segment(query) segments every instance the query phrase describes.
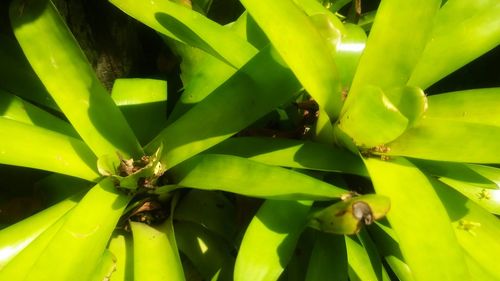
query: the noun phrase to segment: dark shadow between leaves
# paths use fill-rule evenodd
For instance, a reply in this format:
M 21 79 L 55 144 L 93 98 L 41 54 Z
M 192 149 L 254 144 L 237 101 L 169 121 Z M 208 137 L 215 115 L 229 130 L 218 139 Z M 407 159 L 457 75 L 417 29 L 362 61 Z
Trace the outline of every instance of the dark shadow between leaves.
M 272 213 L 268 211 L 262 211 L 262 206 L 255 216 L 271 231 L 282 234 L 287 234 L 285 239 L 280 244 L 277 248 L 277 252 L 280 260 L 280 264 L 284 269 L 292 257 L 296 245 L 306 223 L 306 219 L 302 213 L 309 211 L 310 207 L 295 201 L 274 201 L 280 204 L 279 205 L 273 204 Z M 301 220 L 299 222 L 287 223 L 285 222 L 295 219 Z
M 160 12 L 155 13 L 155 19 L 166 29 L 178 38 L 188 45 L 196 47 L 214 56 L 228 64 L 232 65 L 225 59 L 215 50 L 198 35 L 186 25 L 175 18 L 167 14 Z

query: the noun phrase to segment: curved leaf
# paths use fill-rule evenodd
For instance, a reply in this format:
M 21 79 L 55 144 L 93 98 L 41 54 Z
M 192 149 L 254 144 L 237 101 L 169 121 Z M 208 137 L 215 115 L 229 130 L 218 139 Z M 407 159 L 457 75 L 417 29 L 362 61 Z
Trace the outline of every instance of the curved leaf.
M 365 161 L 377 194 L 388 196 L 391 200 L 391 210 L 387 216 L 399 239 L 400 247 L 405 260 L 412 271 L 416 280 L 471 280 L 465 262 L 464 255 L 455 236 L 445 209 L 429 179 L 407 160 L 403 158 L 396 158 L 389 161 L 383 161 L 368 157 Z
M 251 57 L 257 53 L 256 49 L 251 45 L 239 37 L 230 30 L 210 20 L 201 14 L 174 2 L 170 1 L 146 1 L 124 0 L 111 0 L 110 2 L 126 13 L 159 32 L 173 39 L 194 47 L 199 48 L 208 53 L 224 61 L 237 68 L 243 66 Z
M 142 223 L 130 221 L 130 225 L 132 230 L 134 246 L 134 280 L 149 280 L 153 281 L 158 280 L 185 280 L 183 270 L 177 255 L 177 249 L 172 248 L 167 232 L 169 221 L 166 222 L 156 228 Z
M 250 223 L 246 231 L 241 244 L 236 261 L 234 275 L 234 281 L 241 281 L 249 280 L 253 281 L 270 281 L 277 280 L 289 261 L 292 255 L 299 237 L 305 225 L 307 216 L 312 202 L 284 201 L 266 200 Z
M 436 22 L 431 37 L 425 49 L 408 82 L 409 85 L 414 85 L 425 89 L 447 75 L 492 49 L 500 44 L 500 4 L 494 0 L 477 1 L 459 0 L 453 0 L 446 3 L 439 12 L 436 17 Z M 460 47 L 456 47 L 458 43 Z
M 241 0 L 242 3 L 253 18 L 265 33 L 271 42 L 305 88 L 332 120 L 336 119 L 340 111 L 342 104 L 341 92 L 337 69 L 329 48 L 318 30 L 300 8 L 296 6 L 292 0 L 269 1 L 265 2 L 254 0 Z
M 182 221 L 194 223 L 201 225 L 211 231 L 223 237 L 228 241 L 233 241 L 234 237 L 237 232 L 236 225 L 236 209 L 234 205 L 223 193 L 217 192 L 199 190 L 193 189 L 182 198 L 176 207 L 174 218 L 177 221 Z
M 477 204 L 493 214 L 500 215 L 500 189 L 486 189 L 482 187 L 477 186 L 451 179 L 443 178 L 439 178 L 440 181 L 455 189 Z
M 86 280 L 92 274 L 92 270 L 96 267 L 117 222 L 126 206 L 131 198 L 125 195 L 115 193 L 115 186 L 110 178 L 106 178 L 92 188 L 72 211 L 62 227 L 55 235 L 28 273 L 26 280 L 70 280 L 79 279 Z M 52 264 L 57 264 L 57 270 L 52 270 Z
M 372 238 L 376 244 L 378 250 L 385 260 L 398 279 L 402 281 L 414 281 L 414 279 L 411 270 L 406 263 L 402 255 L 399 244 L 398 239 L 395 232 L 390 228 L 380 223 L 375 223 L 372 227 L 367 228 Z
M 59 219 L 42 233 L 33 241 L 10 261 L 7 265 L 0 270 L 0 280 L 24 281 L 30 270 L 47 246 L 52 240 L 52 239 L 61 228 L 71 213 L 69 212 Z
M 205 280 L 211 280 L 214 276 L 218 275 L 219 280 L 232 280 L 232 271 L 234 262 L 234 258 L 231 254 L 231 248 L 229 244 L 220 237 L 209 231 L 201 225 L 189 222 L 178 222 L 173 226 L 175 227 L 176 237 L 180 251 L 184 253 L 200 273 Z
M 68 212 L 78 203 L 77 200 L 82 197 L 80 196 L 74 196 L 58 203 L 55 205 L 42 211 L 0 231 L 0 270 L 14 257 L 47 229 L 56 222 Z
M 479 123 L 489 125 L 500 126 L 500 114 L 492 114 L 500 108 L 500 88 L 489 88 L 487 89 L 478 89 L 454 92 L 430 96 L 428 99 L 429 104 L 429 108 L 426 114 L 427 117 L 441 119 L 453 120 L 465 122 Z
M 379 6 L 374 23 L 369 35 L 364 52 L 360 60 L 350 91 L 343 109 L 342 114 L 349 109 L 350 103 L 354 101 L 363 95 L 363 88 L 368 85 L 379 86 L 384 92 L 392 88 L 405 86 L 423 51 L 429 38 L 433 20 L 441 4 L 440 0 L 412 0 L 408 1 L 390 0 L 383 0 Z
M 356 236 L 345 236 L 347 255 L 348 259 L 350 280 L 383 280 L 388 281 L 390 280 L 384 268 L 373 243 L 367 233 L 362 231 Z
M 221 154 L 228 154 L 246 158 L 269 165 L 303 169 L 348 173 L 363 176 L 367 176 L 367 172 L 361 160 L 349 152 L 334 146 L 308 141 L 301 141 L 289 139 L 254 137 L 238 137 L 228 139 L 209 149 L 206 153 Z
M 206 154 L 194 157 L 177 166 L 172 169 L 172 176 L 175 182 L 181 187 L 189 187 L 210 190 L 221 190 L 255 197 L 281 199 L 293 199 L 297 200 L 308 199 L 329 199 L 339 197 L 348 191 L 300 173 L 290 170 L 278 167 L 269 166 L 243 158 L 225 155 Z
M 105 249 L 102 255 L 98 264 L 94 270 L 91 277 L 87 280 L 90 281 L 100 281 L 109 280 L 114 272 L 116 267 L 117 258 L 115 257 L 113 253 L 106 249 Z
M 142 156 L 142 150 L 136 138 L 125 119 L 95 75 L 91 66 L 66 25 L 51 2 L 47 0 L 41 1 L 21 1 L 11 3 L 10 16 L 14 33 L 31 65 L 46 88 L 87 145 L 98 155 L 120 152 L 125 158 Z M 44 34 L 43 39 L 38 35 Z
M 46 89 L 36 75 L 23 54 L 21 49 L 15 40 L 3 34 L 0 34 L 0 40 L 2 43 L 0 46 L 0 60 L 3 66 L 9 66 L 0 68 L 0 81 L 1 89 L 5 90 L 31 102 L 50 108 L 56 111 L 60 111 L 52 98 L 46 91 Z
M 334 235 L 327 233 L 318 232 L 316 240 L 310 258 L 305 281 L 321 281 L 325 280 L 334 281 L 348 281 L 348 274 L 347 255 L 344 237 L 343 235 Z
M 97 171 L 96 163 L 97 159 L 85 144 L 81 140 L 57 133 L 41 128 L 0 117 L 0 163 L 4 164 L 27 167 L 51 171 L 90 180 L 94 180 L 100 177 Z
M 360 231 L 362 226 L 366 224 L 370 224 L 375 220 L 382 218 L 389 210 L 391 204 L 388 197 L 372 194 L 368 194 L 366 195 L 358 196 L 338 202 L 318 211 L 314 212 L 309 222 L 309 226 L 322 231 L 335 234 L 342 234 L 347 235 L 356 234 Z
M 424 118 L 418 125 L 408 130 L 400 137 L 387 145 L 388 150 L 387 155 L 407 156 L 412 157 L 432 160 L 462 162 L 483 163 L 500 163 L 500 154 L 495 152 L 500 151 L 500 127 L 482 124 L 440 119 L 428 118 Z
M 136 78 L 134 79 L 119 79 L 115 80 L 111 94 L 114 101 L 122 112 L 139 140 L 141 144 L 145 144 L 151 140 L 166 126 L 167 96 L 167 81 L 154 79 L 142 79 Z
M 111 238 L 108 246 L 108 250 L 111 251 L 116 258 L 116 265 L 115 270 L 112 274 L 111 279 L 113 281 L 133 281 L 133 269 L 134 265 L 133 261 L 132 242 L 130 236 L 126 236 L 119 234 Z
M 408 120 L 393 104 L 380 88 L 372 86 L 367 86 L 362 89 L 358 98 L 352 102 L 350 107 L 346 111 L 338 123 L 338 128 L 353 139 L 357 146 L 369 148 L 384 144 L 393 140 L 400 136 L 405 130 L 408 124 Z
M 206 98 L 166 128 L 151 142 L 146 147 L 146 151 L 155 152 L 162 142 L 164 148 L 161 161 L 169 168 L 228 138 L 266 114 L 276 107 L 289 100 L 300 90 L 300 86 L 289 69 L 280 64 L 280 57 L 268 46 L 257 55 L 234 75 Z
M 498 260 L 494 258 L 500 250 L 500 245 L 498 242 L 498 233 L 500 233 L 500 223 L 497 217 L 489 213 L 456 191 L 433 179 L 432 183 L 449 216 L 452 221 L 453 229 L 458 241 L 468 255 L 473 259 L 492 276 L 496 279 L 500 279 L 500 273 L 498 270 Z M 474 276 L 473 280 L 481 280 Z
M 2 90 L 0 90 L 0 116 L 20 122 L 40 127 L 66 135 L 79 139 L 79 136 L 70 124 L 39 108 L 21 99 Z

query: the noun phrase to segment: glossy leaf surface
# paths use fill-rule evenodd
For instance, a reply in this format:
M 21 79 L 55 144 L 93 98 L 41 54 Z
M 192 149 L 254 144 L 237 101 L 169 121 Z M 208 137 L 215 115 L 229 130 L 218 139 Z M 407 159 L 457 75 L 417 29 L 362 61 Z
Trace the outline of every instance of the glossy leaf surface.
M 245 41 L 240 38 L 230 30 L 210 20 L 203 15 L 171 1 L 151 1 L 117 0 L 111 0 L 112 3 L 126 13 L 159 32 L 169 37 L 181 42 L 201 49 L 206 52 L 227 62 L 231 65 L 238 68 L 244 65 L 251 57 L 257 53 L 256 49 Z
M 284 201 L 268 200 L 262 205 L 245 232 L 236 261 L 234 276 L 234 281 L 265 281 L 277 280 L 286 266 L 290 259 L 300 234 L 306 222 L 307 215 L 311 206 L 312 202 Z
M 403 158 L 398 158 L 388 161 L 383 161 L 368 157 L 365 162 L 374 184 L 377 194 L 388 196 L 391 200 L 391 211 L 387 216 L 399 239 L 400 247 L 405 260 L 412 271 L 416 280 L 470 280 L 466 267 L 464 255 L 455 236 L 446 211 L 429 179 L 407 160 Z
M 500 127 L 496 126 L 465 122 L 460 121 L 429 118 L 425 118 L 416 126 L 408 130 L 400 137 L 386 146 L 389 148 L 388 155 L 395 155 L 412 157 L 432 160 L 461 162 L 484 163 L 500 163 L 500 154 L 494 152 L 500 151 Z
M 55 223 L 69 211 L 78 203 L 77 200 L 82 196 L 75 196 L 62 201 L 55 205 L 25 219 L 0 231 L 0 269 L 35 239 L 48 228 Z
M 347 111 L 351 103 L 363 95 L 362 89 L 368 85 L 374 85 L 380 87 L 384 92 L 390 88 L 405 86 L 428 41 L 434 17 L 439 8 L 441 1 L 437 0 L 414 0 L 408 1 L 386 0 L 381 2 L 363 54 L 360 60 L 351 89 L 342 112 Z
M 338 128 L 353 139 L 357 146 L 369 148 L 389 142 L 395 139 L 404 132 L 408 124 L 408 120 L 394 105 L 391 101 L 380 88 L 371 86 L 363 88 L 360 92 L 360 96 L 354 101 L 341 118 L 338 124 Z
M 45 170 L 69 175 L 89 180 L 96 180 L 99 176 L 95 164 L 97 160 L 92 152 L 81 140 L 57 133 L 38 127 L 0 117 L 0 162 L 4 164 L 27 167 Z
M 426 114 L 426 116 L 431 118 L 453 120 L 465 122 L 477 123 L 496 126 L 500 126 L 500 114 L 495 113 L 500 107 L 500 88 L 487 88 L 485 89 L 478 89 L 454 92 L 435 95 L 429 97 L 429 109 Z
M 4 118 L 10 119 L 32 125 L 40 127 L 66 135 L 79 139 L 79 136 L 70 124 L 41 109 L 34 105 L 4 91 L 0 89 L 0 115 Z
M 139 222 L 130 222 L 133 235 L 134 249 L 134 280 L 149 280 L 153 281 L 158 280 L 185 280 L 183 271 L 180 262 L 177 258 L 177 253 L 174 253 L 177 249 L 172 248 L 167 235 L 168 221 L 155 228 Z
M 360 159 L 347 151 L 336 147 L 308 141 L 301 141 L 289 139 L 254 137 L 239 137 L 237 138 L 230 138 L 208 150 L 207 153 L 224 154 L 233 155 L 246 158 L 269 165 L 324 171 L 332 171 L 342 172 L 364 176 L 368 175 Z
M 97 265 L 115 226 L 123 211 L 130 199 L 128 196 L 115 193 L 115 187 L 112 181 L 108 178 L 103 180 L 91 189 L 69 215 L 66 221 L 56 234 L 28 273 L 26 280 L 69 280 L 77 278 L 82 279 L 88 278 Z M 55 263 L 58 264 L 58 271 L 51 270 L 51 265 Z
M 12 3 L 10 11 L 11 21 L 15 35 L 31 65 L 51 95 L 82 138 L 95 154 L 100 155 L 115 152 L 119 152 L 126 157 L 131 156 L 138 157 L 142 156 L 142 150 L 135 136 L 121 113 L 97 78 L 92 68 L 78 44 L 53 5 L 49 0 L 42 1 L 17 1 Z M 46 34 L 42 39 L 38 34 Z
M 421 58 L 415 68 L 408 83 L 410 85 L 418 86 L 424 89 L 500 44 L 500 4 L 494 0 L 477 1 L 457 0 L 447 1 L 447 2 L 440 10 L 436 17 L 436 22 L 429 42 L 426 46 Z M 456 48 L 458 41 L 460 46 Z
M 297 172 L 279 167 L 268 166 L 248 159 L 226 155 L 207 154 L 196 156 L 173 168 L 172 173 L 174 179 L 180 187 L 187 187 L 210 190 L 219 190 L 236 193 L 248 196 L 264 198 L 285 199 L 320 199 L 336 198 L 348 192 L 346 190 Z
M 335 119 L 338 115 L 342 104 L 340 84 L 338 79 L 338 75 L 332 55 L 326 43 L 321 34 L 308 17 L 290 0 L 283 0 L 268 2 L 253 0 L 243 0 L 242 3 L 264 32 L 283 59 L 290 67 L 304 87 L 330 117 Z
M 490 258 L 500 251 L 500 245 L 498 242 L 498 234 L 500 230 L 500 223 L 497 217 L 491 214 L 471 201 L 461 194 L 439 182 L 434 179 L 433 184 L 435 189 L 452 222 L 453 229 L 458 241 L 468 255 L 490 274 L 499 280 L 500 273 L 497 269 L 497 260 Z
M 211 94 L 162 131 L 154 140 L 147 145 L 146 150 L 153 153 L 162 142 L 164 147 L 162 162 L 169 168 L 191 157 L 228 138 L 266 114 L 276 107 L 289 100 L 300 90 L 300 86 L 289 69 L 279 63 L 280 57 L 268 46 L 257 55 L 234 75 Z
M 134 79 L 117 79 L 114 83 L 111 95 L 114 101 L 124 115 L 141 144 L 145 144 L 155 137 L 166 125 L 167 97 L 167 82 L 163 80 L 151 79 L 142 79 L 136 78 Z

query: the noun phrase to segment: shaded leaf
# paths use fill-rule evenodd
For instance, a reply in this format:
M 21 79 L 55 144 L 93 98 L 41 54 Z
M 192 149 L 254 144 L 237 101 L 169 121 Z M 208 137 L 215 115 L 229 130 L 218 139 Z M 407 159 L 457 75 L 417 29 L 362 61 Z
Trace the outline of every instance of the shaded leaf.
M 311 206 L 312 202 L 284 201 L 267 200 L 260 208 L 248 227 L 246 231 L 237 256 L 234 274 L 234 281 L 252 280 L 251 281 L 277 280 L 286 266 L 290 259 L 298 239 L 306 222 L 307 215 Z
M 416 280 L 470 280 L 466 267 L 464 255 L 455 236 L 445 209 L 429 179 L 407 160 L 399 157 L 389 161 L 383 161 L 368 157 L 365 161 L 377 194 L 388 196 L 391 200 L 391 210 L 387 216 L 399 239 L 400 247 L 405 260 L 412 271 Z

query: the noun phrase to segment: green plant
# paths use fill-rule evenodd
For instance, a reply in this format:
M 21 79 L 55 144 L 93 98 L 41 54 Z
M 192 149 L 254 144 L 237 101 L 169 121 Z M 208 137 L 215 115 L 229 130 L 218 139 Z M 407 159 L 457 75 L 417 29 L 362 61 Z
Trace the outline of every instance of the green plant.
M 496 236 L 500 233 L 498 189 L 500 170 L 492 164 L 500 164 L 500 116 L 496 111 L 500 105 L 499 88 L 467 90 L 430 96 L 423 94 L 426 88 L 500 43 L 500 5 L 495 1 L 382 0 L 373 21 L 373 12 L 365 15 L 356 25 L 357 0 L 343 22 L 337 11 L 349 1 L 321 4 L 314 0 L 241 1 L 246 10 L 234 23 L 223 27 L 204 16 L 212 1 L 151 1 L 111 0 L 116 7 L 162 34 L 164 41 L 182 57 L 183 93 L 166 120 L 166 82 L 152 79 L 117 79 L 111 95 L 106 92 L 50 0 L 21 0 L 11 3 L 10 18 L 15 36 L 29 64 L 25 62 L 15 43 L 2 36 L 1 57 L 13 65 L 4 65 L 0 96 L 0 163 L 54 172 L 38 182 L 58 204 L 0 231 L 0 280 L 184 280 L 271 280 L 500 280 L 494 257 L 500 250 Z

